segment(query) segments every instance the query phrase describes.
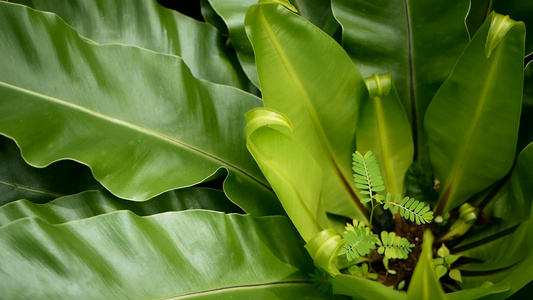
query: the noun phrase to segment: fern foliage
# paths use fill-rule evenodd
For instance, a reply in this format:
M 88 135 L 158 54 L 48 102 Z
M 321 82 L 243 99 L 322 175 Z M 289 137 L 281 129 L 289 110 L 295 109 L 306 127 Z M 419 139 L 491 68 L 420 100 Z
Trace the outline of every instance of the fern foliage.
M 378 246 L 378 253 L 381 254 L 390 259 L 407 259 L 410 252 L 415 245 L 410 243 L 407 239 L 396 235 L 394 232 L 381 231 L 381 240 L 377 242 Z
M 429 223 L 433 220 L 433 213 L 430 209 L 429 205 L 423 202 L 418 201 L 413 198 L 407 197 L 402 198 L 399 194 L 393 199 L 389 192 L 385 198 L 383 209 L 390 209 L 393 214 L 395 214 L 399 211 L 401 216 L 410 221 L 415 222 L 419 225 Z
M 356 258 L 369 254 L 371 250 L 375 249 L 375 244 L 379 242 L 379 238 L 378 235 L 372 233 L 372 231 L 367 227 L 365 225 L 354 220 L 354 225 L 347 224 L 345 233 L 343 235 L 343 239 L 345 243 L 339 254 L 345 254 L 348 260 L 351 261 Z
M 365 198 L 361 199 L 361 203 L 366 203 L 371 201 L 375 192 L 384 191 L 385 187 L 378 164 L 374 155 L 369 151 L 363 156 L 360 152 L 356 151 L 353 155 L 353 166 L 355 186 Z

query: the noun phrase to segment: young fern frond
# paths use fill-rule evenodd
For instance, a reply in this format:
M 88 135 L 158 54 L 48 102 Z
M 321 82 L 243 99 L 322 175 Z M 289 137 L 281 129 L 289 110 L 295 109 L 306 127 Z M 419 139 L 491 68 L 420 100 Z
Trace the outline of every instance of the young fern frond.
M 388 193 L 385 199 L 385 202 L 383 208 L 388 209 L 395 215 L 400 210 L 400 215 L 407 220 L 410 220 L 411 222 L 415 222 L 419 225 L 432 222 L 433 217 L 433 213 L 430 209 L 429 205 L 423 202 L 418 201 L 413 198 L 406 197 L 402 198 L 399 194 L 393 199 L 390 193 Z
M 378 164 L 374 155 L 369 151 L 363 156 L 360 152 L 356 151 L 353 155 L 353 166 L 355 186 L 365 198 L 361 199 L 361 203 L 365 203 L 370 202 L 373 198 L 379 201 L 373 194 L 380 191 L 384 191 L 385 187 Z
M 396 235 L 394 232 L 381 231 L 381 240 L 377 242 L 378 246 L 378 253 L 381 254 L 390 259 L 407 259 L 410 252 L 411 252 L 411 248 L 415 247 L 415 245 L 410 243 L 407 239 Z
M 370 229 L 363 224 L 358 222 L 359 221 L 354 220 L 353 225 L 347 223 L 346 230 L 343 235 L 343 239 L 345 243 L 339 254 L 345 254 L 348 260 L 351 261 L 358 257 L 367 255 L 371 250 L 375 249 L 375 243 L 379 243 L 379 239 L 378 235 L 372 233 Z

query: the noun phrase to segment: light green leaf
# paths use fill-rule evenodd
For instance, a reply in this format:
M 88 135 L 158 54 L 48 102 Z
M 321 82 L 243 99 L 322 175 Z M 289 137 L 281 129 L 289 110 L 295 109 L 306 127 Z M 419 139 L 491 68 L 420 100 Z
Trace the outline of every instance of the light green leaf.
M 261 170 L 272 186 L 285 210 L 302 237 L 308 241 L 321 231 L 330 227 L 325 211 L 320 200 L 322 177 L 322 172 L 317 163 L 310 154 L 296 143 L 292 135 L 292 125 L 284 116 L 266 108 L 258 108 L 247 113 L 246 137 L 248 149 L 257 162 Z
M 451 271 L 450 269 L 449 276 L 450 278 L 456 281 L 462 282 L 461 273 L 459 269 L 452 269 Z
M 214 82 L 238 87 L 242 89 L 248 89 L 249 83 L 241 68 L 227 52 L 217 30 L 211 26 L 159 5 L 156 0 L 118 0 L 74 1 L 52 0 L 43 1 L 27 0 L 16 0 L 11 2 L 17 2 L 31 7 L 38 10 L 49 11 L 57 14 L 67 23 L 83 36 L 102 44 L 112 43 L 142 47 L 157 52 L 180 56 L 190 69 L 194 76 Z M 209 51 L 198 51 L 198 49 L 209 49 Z
M 431 300 L 446 299 L 445 293 L 444 293 L 435 273 L 433 262 L 433 251 L 432 247 L 434 238 L 430 230 L 426 230 L 423 239 L 422 250 L 410 282 L 406 299 L 427 300 Z
M 451 75 L 439 90 L 428 109 L 425 120 L 425 129 L 428 135 L 432 162 L 435 172 L 435 178 L 441 181 L 440 200 L 434 214 L 439 215 L 462 204 L 470 197 L 479 192 L 505 175 L 511 169 L 516 146 L 522 94 L 524 30 L 523 23 L 517 23 L 500 15 L 493 14 L 478 32 L 461 57 Z M 500 28 L 495 34 L 488 35 L 490 27 Z
M 347 295 L 353 297 L 353 299 L 381 299 L 400 300 L 405 298 L 405 293 L 383 286 L 381 283 L 363 278 L 354 276 L 344 275 L 336 275 L 333 281 L 333 293 Z
M 71 161 L 65 161 L 57 162 L 43 169 L 34 168 L 26 164 L 20 155 L 20 151 L 14 142 L 0 135 L 0 206 L 12 201 L 24 198 L 33 202 L 42 203 L 49 201 L 55 198 L 84 191 L 90 189 L 101 189 L 103 188 L 93 177 L 89 169 L 81 165 Z
M 243 128 L 245 123 L 244 113 L 261 104 L 259 99 L 231 87 L 214 84 L 194 78 L 182 60 L 175 56 L 159 54 L 139 48 L 116 45 L 97 45 L 82 39 L 60 19 L 53 14 L 39 12 L 17 5 L 0 2 L 0 52 L 4 54 L 0 58 L 0 109 L 3 113 L 0 123 L 0 132 L 16 140 L 22 151 L 24 159 L 35 166 L 43 167 L 59 159 L 72 159 L 90 166 L 95 178 L 114 194 L 127 199 L 144 200 L 174 188 L 189 186 L 207 179 L 223 167 L 229 173 L 224 185 L 226 193 L 249 213 L 258 214 L 280 213 L 281 209 L 268 185 L 245 147 Z
M 173 212 L 146 217 L 139 217 L 130 212 L 121 211 L 92 218 L 55 225 L 50 225 L 39 219 L 31 218 L 23 219 L 0 228 L 0 260 L 2 267 L 0 291 L 4 298 L 97 299 L 116 299 L 133 298 L 154 299 L 178 297 L 182 299 L 209 299 L 218 296 L 234 296 L 246 294 L 254 290 L 265 299 L 276 299 L 276 292 L 287 292 L 288 297 L 305 289 L 314 290 L 307 277 L 311 263 L 303 249 L 301 241 L 288 220 L 283 217 L 270 217 L 255 219 L 249 216 L 229 215 L 207 211 L 195 211 Z
M 406 113 L 399 99 L 391 77 L 390 73 L 378 76 L 376 73 L 371 77 L 364 79 L 366 85 L 369 92 L 369 97 L 365 97 L 361 102 L 356 140 L 357 149 L 363 153 L 369 151 L 373 152 L 379 165 L 383 168 L 384 180 L 386 189 L 394 195 L 403 193 L 403 187 L 404 177 L 413 159 L 414 149 L 409 121 Z
M 426 109 L 436 91 L 448 76 L 455 62 L 468 42 L 468 35 L 464 22 L 469 6 L 468 1 L 429 1 L 421 0 L 397 1 L 379 0 L 375 1 L 351 0 L 332 0 L 332 10 L 343 29 L 343 46 L 358 66 L 365 78 L 375 73 L 380 74 L 391 72 L 401 102 L 408 113 L 415 135 L 415 156 L 427 173 L 431 170 L 426 137 L 423 130 L 423 122 Z
M 233 213 L 241 213 L 240 209 L 227 199 L 222 191 L 205 188 L 186 188 L 167 192 L 145 202 L 136 202 L 120 199 L 105 191 L 88 191 L 74 195 L 62 197 L 45 204 L 35 204 L 27 200 L 19 200 L 0 207 L 0 227 L 23 218 L 36 217 L 50 224 L 58 224 L 92 217 L 121 210 L 128 210 L 140 216 L 144 216 L 171 211 L 178 211 L 192 209 L 205 209 Z
M 437 279 L 439 279 L 447 273 L 447 268 L 441 265 L 437 265 L 439 266 L 436 266 L 435 272 L 436 272 Z
M 350 156 L 354 149 L 355 128 L 358 112 L 358 102 L 364 89 L 359 73 L 345 52 L 332 38 L 306 20 L 277 4 L 263 2 L 250 8 L 246 18 L 246 28 L 255 52 L 264 105 L 285 115 L 293 125 L 294 139 L 308 151 L 319 164 L 323 172 L 322 197 L 325 208 L 328 212 L 346 216 L 354 219 L 367 220 L 366 208 L 359 202 L 352 181 L 352 173 L 350 167 Z

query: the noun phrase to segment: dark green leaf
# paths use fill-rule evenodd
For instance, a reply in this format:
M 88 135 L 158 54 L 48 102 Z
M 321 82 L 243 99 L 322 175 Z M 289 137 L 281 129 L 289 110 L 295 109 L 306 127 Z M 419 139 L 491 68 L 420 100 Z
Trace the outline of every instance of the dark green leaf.
M 0 135 L 0 206 L 12 201 L 20 199 L 26 199 L 38 203 L 43 203 L 62 196 L 72 194 L 91 189 L 101 189 L 103 188 L 93 177 L 88 168 L 72 161 L 63 161 L 57 162 L 43 169 L 34 168 L 25 163 L 20 154 L 20 151 L 14 142 Z
M 159 5 L 156 0 L 112 0 L 74 1 L 52 0 L 43 1 L 27 0 L 17 0 L 9 2 L 18 2 L 39 10 L 49 11 L 57 14 L 78 32 L 82 35 L 99 43 L 108 43 L 138 46 L 157 52 L 180 56 L 190 69 L 194 76 L 214 82 L 238 87 L 242 89 L 248 89 L 249 83 L 238 64 L 227 52 L 217 30 L 211 26 Z M 210 51 L 199 51 L 199 49 L 207 49 Z
M 255 219 L 249 216 L 231 215 L 206 211 L 191 211 L 164 213 L 148 217 L 139 217 L 130 212 L 121 211 L 83 220 L 56 225 L 50 225 L 39 219 L 23 219 L 0 228 L 0 262 L 2 266 L 0 289 L 3 298 L 96 299 L 152 298 L 211 299 L 216 297 L 249 295 L 253 292 L 265 299 L 290 299 L 313 291 L 318 299 L 327 298 L 313 288 L 307 276 L 312 269 L 312 263 L 303 249 L 301 240 L 285 217 L 271 217 Z
M 400 99 L 410 118 L 415 133 L 415 141 L 418 160 L 426 172 L 431 170 L 426 138 L 422 126 L 426 109 L 436 91 L 450 73 L 455 62 L 468 42 L 468 35 L 464 22 L 469 6 L 467 1 L 455 1 L 451 2 L 446 0 L 432 1 L 419 0 L 401 1 L 380 0 L 376 1 L 352 0 L 332 0 L 333 13 L 343 28 L 343 46 L 358 66 L 365 78 L 375 73 L 380 74 L 391 72 Z
M 90 166 L 96 179 L 113 193 L 123 198 L 145 200 L 171 189 L 188 186 L 207 179 L 224 167 L 229 173 L 224 185 L 226 193 L 249 213 L 260 214 L 281 213 L 281 208 L 246 148 L 244 138 L 245 112 L 261 104 L 260 99 L 231 87 L 214 84 L 194 78 L 183 61 L 175 56 L 159 54 L 139 48 L 119 45 L 97 45 L 82 39 L 58 17 L 52 14 L 39 12 L 14 4 L 0 2 L 0 52 L 4 54 L 0 58 L 0 109 L 3 113 L 0 123 L 0 132 L 15 139 L 22 150 L 24 159 L 33 165 L 41 167 L 59 159 L 72 159 Z
M 451 75 L 438 91 L 427 111 L 425 122 L 425 129 L 428 135 L 432 162 L 435 172 L 435 178 L 441 181 L 440 198 L 435 214 L 439 215 L 459 206 L 469 198 L 505 175 L 511 169 L 515 152 L 522 95 L 524 26 L 500 15 L 493 15 L 478 32 L 461 57 Z
M 92 217 L 120 210 L 128 210 L 140 216 L 145 216 L 164 212 L 194 209 L 206 209 L 220 211 L 228 213 L 241 213 L 242 211 L 227 199 L 222 191 L 204 188 L 187 188 L 164 193 L 148 201 L 140 202 L 135 202 L 121 199 L 114 196 L 105 191 L 88 191 L 74 195 L 62 197 L 45 204 L 35 204 L 26 200 L 19 200 L 0 207 L 0 227 L 22 218 L 37 217 L 50 224 L 58 224 Z

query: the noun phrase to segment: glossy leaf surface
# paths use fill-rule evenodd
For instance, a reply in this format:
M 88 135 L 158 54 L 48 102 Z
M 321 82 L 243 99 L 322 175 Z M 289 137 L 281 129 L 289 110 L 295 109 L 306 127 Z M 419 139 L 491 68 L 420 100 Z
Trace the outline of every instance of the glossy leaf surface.
M 57 14 L 80 34 L 99 43 L 105 44 L 109 43 L 136 46 L 162 53 L 180 56 L 190 69 L 194 76 L 214 82 L 238 87 L 246 90 L 250 84 L 236 61 L 225 50 L 223 42 L 218 31 L 209 25 L 159 5 L 156 0 L 124 0 L 70 1 L 54 0 L 46 1 L 24 0 L 17 0 L 9 2 L 17 2 L 39 10 L 52 12 Z
M 360 69 L 364 77 L 391 72 L 398 94 L 416 132 L 415 139 L 417 151 L 416 158 L 427 171 L 431 170 L 426 139 L 423 129 L 423 122 L 426 109 L 436 91 L 449 74 L 453 66 L 468 42 L 468 36 L 464 22 L 469 6 L 468 1 L 423 1 L 418 0 L 402 1 L 394 1 L 332 0 L 333 13 L 343 28 L 343 46 Z
M 320 200 L 322 180 L 322 171 L 313 157 L 297 144 L 292 135 L 292 125 L 285 117 L 271 110 L 263 108 L 258 108 L 247 113 L 247 124 L 246 128 L 247 146 L 250 152 L 257 162 L 260 168 L 278 196 L 286 212 L 304 240 L 308 241 L 321 231 L 330 227 L 324 209 Z
M 59 197 L 84 191 L 90 189 L 100 189 L 104 188 L 92 177 L 90 170 L 86 167 L 71 161 L 65 161 L 57 162 L 43 169 L 34 168 L 26 164 L 20 155 L 20 151 L 14 142 L 0 135 L 0 206 L 9 202 L 23 198 L 37 203 L 41 203 L 49 201 Z
M 244 138 L 245 112 L 261 104 L 260 99 L 230 87 L 217 85 L 194 78 L 181 59 L 175 56 L 164 55 L 134 47 L 115 45 L 98 45 L 83 40 L 61 20 L 52 14 L 37 12 L 22 6 L 1 2 L 0 26 L 2 30 L 0 85 L 0 110 L 4 113 L 0 123 L 0 132 L 16 140 L 26 161 L 35 166 L 43 167 L 54 161 L 69 158 L 89 165 L 96 179 L 114 194 L 127 199 L 144 200 L 171 189 L 188 186 L 203 181 L 222 167 L 230 172 L 225 183 L 225 191 L 233 201 L 241 201 L 247 212 L 258 214 L 276 213 L 281 211 L 276 199 L 246 148 Z
M 239 295 L 250 289 L 258 289 L 265 299 L 274 299 L 276 289 L 293 291 L 278 298 L 287 299 L 304 288 L 313 289 L 306 276 L 310 262 L 298 236 L 285 217 L 271 217 L 255 219 L 249 216 L 231 215 L 206 211 L 171 212 L 147 217 L 139 217 L 130 212 L 122 211 L 92 218 L 55 225 L 50 225 L 39 219 L 27 218 L 0 228 L 0 259 L 3 272 L 10 274 L 1 278 L 0 289 L 4 298 L 44 298 L 65 299 L 80 298 L 103 299 L 142 298 L 146 299 L 176 297 L 183 299 L 212 298 L 216 295 Z M 319 300 L 320 294 L 315 291 Z
M 240 209 L 227 199 L 222 191 L 204 188 L 186 188 L 165 193 L 147 201 L 137 202 L 120 199 L 104 191 L 88 191 L 78 194 L 59 198 L 45 204 L 35 204 L 26 200 L 19 200 L 0 207 L 0 227 L 23 218 L 37 217 L 49 224 L 58 224 L 92 217 L 121 210 L 128 210 L 140 216 L 144 216 L 171 211 L 179 211 L 193 209 L 205 209 L 219 211 L 227 213 L 243 213 Z
M 366 221 L 366 211 L 357 198 L 352 182 L 352 173 L 350 167 L 350 157 L 354 150 L 355 127 L 358 113 L 358 102 L 364 90 L 364 86 L 358 71 L 344 51 L 332 38 L 309 22 L 282 6 L 274 2 L 263 2 L 250 8 L 246 18 L 247 33 L 254 47 L 264 103 L 265 107 L 273 109 L 285 115 L 292 123 L 294 139 L 318 162 L 323 172 L 322 197 L 326 211 Z
M 505 175 L 512 166 L 516 147 L 522 95 L 524 28 L 523 23 L 518 23 L 500 15 L 493 15 L 478 32 L 461 57 L 451 75 L 439 90 L 428 109 L 425 120 L 425 129 L 428 135 L 432 162 L 435 172 L 435 178 L 441 181 L 440 198 L 435 214 L 439 215 L 462 204 L 470 197 L 479 192 Z
M 361 102 L 356 138 L 357 149 L 362 153 L 372 151 L 375 155 L 382 172 L 386 190 L 395 195 L 403 193 L 403 187 L 404 177 L 413 159 L 414 149 L 409 121 L 406 113 L 399 99 L 390 74 L 380 75 L 375 74 L 364 80 L 369 91 L 369 97 L 365 97 Z

